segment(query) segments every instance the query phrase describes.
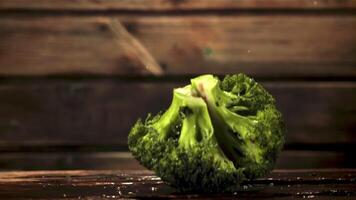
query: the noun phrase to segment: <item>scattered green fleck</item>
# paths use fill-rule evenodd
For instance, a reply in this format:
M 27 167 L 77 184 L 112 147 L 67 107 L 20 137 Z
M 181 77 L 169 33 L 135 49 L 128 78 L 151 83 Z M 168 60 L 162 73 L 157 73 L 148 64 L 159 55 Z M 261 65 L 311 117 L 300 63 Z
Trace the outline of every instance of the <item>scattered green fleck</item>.
M 207 47 L 203 49 L 203 55 L 208 56 L 212 56 L 213 52 L 213 50 L 211 48 Z

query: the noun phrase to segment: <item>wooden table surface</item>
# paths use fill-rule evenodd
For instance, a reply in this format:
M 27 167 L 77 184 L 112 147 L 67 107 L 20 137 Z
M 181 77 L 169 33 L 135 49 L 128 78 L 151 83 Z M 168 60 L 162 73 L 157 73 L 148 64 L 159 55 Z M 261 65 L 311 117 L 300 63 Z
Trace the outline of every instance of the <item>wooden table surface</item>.
M 155 176 L 151 171 L 143 170 L 119 171 L 78 170 L 74 171 L 22 171 L 0 172 L 0 199 L 58 199 L 62 198 L 71 199 L 173 199 L 231 199 L 235 198 L 240 199 L 249 199 L 253 198 L 264 199 L 291 199 L 306 198 L 329 199 L 351 199 L 356 198 L 356 169 L 321 169 L 317 170 L 275 170 L 267 177 L 256 180 L 246 182 L 239 191 L 229 194 L 181 194 L 161 181 L 159 177 Z

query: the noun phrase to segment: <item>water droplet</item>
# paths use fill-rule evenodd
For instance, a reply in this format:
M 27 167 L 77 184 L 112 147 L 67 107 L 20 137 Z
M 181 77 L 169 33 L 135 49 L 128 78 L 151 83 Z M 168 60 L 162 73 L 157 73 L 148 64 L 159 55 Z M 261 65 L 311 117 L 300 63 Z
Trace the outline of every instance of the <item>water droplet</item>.
M 134 183 L 132 182 L 123 182 L 120 184 L 125 185 L 132 185 Z
M 152 180 L 153 181 L 158 180 L 162 180 L 158 177 L 156 176 L 143 176 L 142 179 L 145 180 Z
M 113 199 L 117 197 L 114 195 L 103 195 L 104 198 L 112 198 Z
M 157 191 L 158 188 L 156 187 L 151 187 L 152 192 L 153 191 Z
M 154 183 L 158 184 L 162 184 L 164 182 L 162 181 L 158 181 Z
M 121 188 L 120 187 L 116 188 L 118 189 L 118 194 L 121 195 L 122 195 Z
M 63 197 L 66 198 L 68 196 L 65 194 L 63 194 Z

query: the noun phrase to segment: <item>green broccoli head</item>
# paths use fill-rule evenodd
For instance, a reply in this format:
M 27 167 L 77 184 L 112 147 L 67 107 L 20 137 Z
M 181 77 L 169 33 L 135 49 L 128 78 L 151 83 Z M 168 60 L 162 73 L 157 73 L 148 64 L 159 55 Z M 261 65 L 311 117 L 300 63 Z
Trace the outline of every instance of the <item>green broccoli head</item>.
M 262 176 L 269 172 L 273 167 L 278 153 L 283 145 L 285 131 L 280 112 L 276 109 L 273 97 L 260 85 L 245 75 L 227 75 L 222 81 L 211 75 L 204 75 L 191 79 L 191 84 L 182 88 L 174 89 L 172 103 L 166 111 L 155 116 L 149 115 L 145 121 L 138 120 L 130 132 L 128 139 L 129 149 L 140 163 L 149 169 L 154 170 L 161 179 L 182 191 L 211 192 L 217 192 L 230 191 L 236 189 L 242 181 Z

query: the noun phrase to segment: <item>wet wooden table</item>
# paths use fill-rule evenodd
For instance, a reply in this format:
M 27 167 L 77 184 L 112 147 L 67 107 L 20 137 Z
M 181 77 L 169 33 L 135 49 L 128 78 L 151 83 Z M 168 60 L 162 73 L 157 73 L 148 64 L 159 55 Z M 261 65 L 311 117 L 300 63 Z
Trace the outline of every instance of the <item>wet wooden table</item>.
M 102 199 L 191 199 L 249 199 L 253 198 L 264 199 L 291 199 L 306 198 L 329 199 L 356 199 L 356 169 L 325 169 L 321 170 L 275 170 L 267 177 L 256 180 L 245 182 L 239 191 L 228 194 L 181 194 L 161 181 L 159 177 L 155 176 L 152 172 L 143 170 L 121 171 L 32 171 L 24 172 L 20 171 L 6 172 L 0 172 L 0 199 Z

